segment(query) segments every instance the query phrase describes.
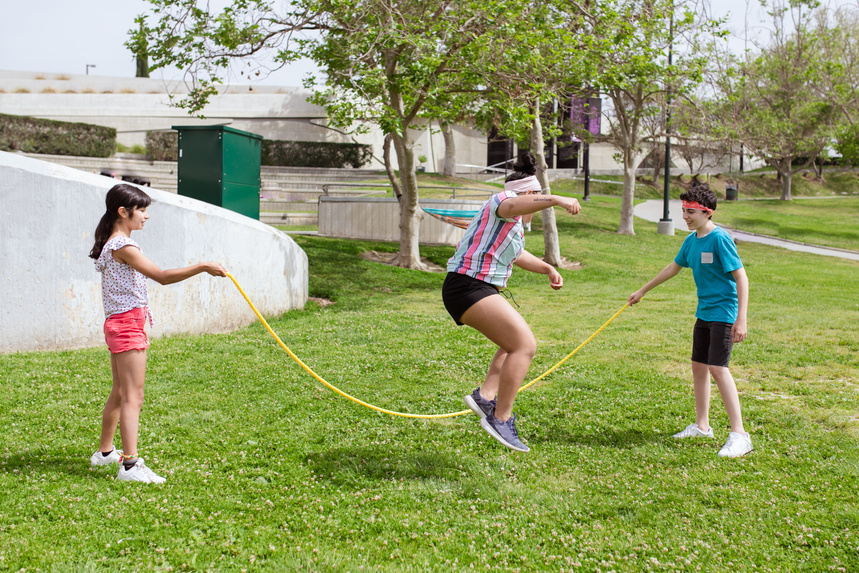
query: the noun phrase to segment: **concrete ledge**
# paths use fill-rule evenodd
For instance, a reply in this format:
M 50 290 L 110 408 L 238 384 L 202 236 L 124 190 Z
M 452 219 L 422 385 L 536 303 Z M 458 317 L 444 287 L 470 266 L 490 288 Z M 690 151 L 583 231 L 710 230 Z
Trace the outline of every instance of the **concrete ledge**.
M 0 151 L 0 348 L 0 352 L 60 349 L 104 345 L 102 329 L 104 319 L 99 275 L 87 255 L 93 244 L 95 227 L 104 211 L 104 195 L 116 180 Z M 206 260 L 219 260 L 237 279 L 263 315 L 276 315 L 304 305 L 308 296 L 308 266 L 306 254 L 287 235 L 260 222 L 209 204 L 154 189 L 143 189 L 154 199 L 146 229 L 133 235 L 145 254 L 163 268 L 179 267 Z M 202 275 L 166 287 L 149 280 L 149 296 L 155 320 L 150 336 L 232 331 L 257 320 L 230 280 Z
M 320 196 L 319 201 L 319 236 L 391 242 L 400 242 L 399 218 L 399 204 L 395 198 L 339 197 Z M 456 245 L 466 231 L 444 222 L 421 211 L 419 238 L 420 244 L 433 245 Z M 455 210 L 477 210 L 485 201 L 462 200 L 420 200 L 421 207 Z

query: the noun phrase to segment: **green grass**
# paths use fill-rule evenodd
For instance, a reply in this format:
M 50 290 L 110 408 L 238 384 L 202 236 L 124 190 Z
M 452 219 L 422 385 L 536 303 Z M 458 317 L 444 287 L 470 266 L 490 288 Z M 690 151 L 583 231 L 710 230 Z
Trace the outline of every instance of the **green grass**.
M 857 263 L 741 243 L 740 252 L 751 280 L 750 337 L 735 348 L 732 365 L 756 451 L 743 459 L 723 460 L 715 456 L 727 433 L 727 420 L 715 389 L 711 417 L 720 442 L 676 442 L 669 436 L 694 418 L 688 356 L 695 299 L 689 272 L 661 286 L 619 318 L 563 367 L 517 399 L 520 434 L 533 450 L 525 456 L 506 451 L 483 433 L 473 416 L 434 421 L 393 418 L 366 410 L 323 389 L 280 350 L 259 324 L 224 335 L 178 336 L 152 341 L 141 431 L 141 455 L 169 480 L 163 487 L 115 482 L 115 469 L 89 469 L 87 459 L 97 445 L 101 409 L 111 383 L 106 349 L 0 355 L 0 501 L 0 570 L 421 571 L 854 571 L 859 569 L 859 359 Z M 297 355 L 329 381 L 372 403 L 392 409 L 431 413 L 462 410 L 461 396 L 478 384 L 492 355 L 491 345 L 472 329 L 455 327 L 440 303 L 442 276 L 388 267 L 357 258 L 364 249 L 395 251 L 396 245 L 297 236 L 311 263 L 310 294 L 336 303 L 323 308 L 314 303 L 270 320 L 273 327 Z M 657 235 L 655 225 L 637 221 L 637 236 L 616 235 L 618 200 L 596 196 L 575 219 L 558 212 L 563 255 L 584 265 L 581 271 L 564 271 L 565 289 L 552 291 L 543 277 L 516 270 L 509 284 L 540 345 L 530 376 L 541 374 L 593 332 L 674 255 L 683 238 Z M 445 263 L 451 247 L 421 249 L 434 262 Z M 539 224 L 526 240 L 531 251 L 540 254 Z
M 817 182 L 811 173 L 796 174 L 792 179 L 792 197 L 824 197 L 850 195 L 859 195 L 859 171 L 825 172 L 825 182 Z M 740 200 L 753 198 L 757 199 L 766 198 L 778 199 L 781 195 L 781 187 L 774 174 L 749 172 L 742 176 L 736 177 Z M 664 195 L 664 183 L 661 175 L 657 183 L 652 184 L 652 171 L 639 169 L 635 193 L 636 199 L 661 199 Z M 594 175 L 590 184 L 590 193 L 597 195 L 614 196 L 619 197 L 622 193 L 623 176 Z M 580 179 L 560 179 L 552 183 L 552 190 L 581 195 L 584 191 L 584 182 Z M 700 180 L 709 184 L 711 188 L 720 200 L 725 199 L 725 187 L 730 176 L 726 174 L 718 174 L 710 176 L 701 176 Z M 692 184 L 689 175 L 672 176 L 670 191 L 670 197 L 675 199 Z
M 778 200 L 720 202 L 714 218 L 717 222 L 736 229 L 819 245 L 859 251 L 859 197 L 840 197 L 828 199 L 806 199 L 787 202 Z

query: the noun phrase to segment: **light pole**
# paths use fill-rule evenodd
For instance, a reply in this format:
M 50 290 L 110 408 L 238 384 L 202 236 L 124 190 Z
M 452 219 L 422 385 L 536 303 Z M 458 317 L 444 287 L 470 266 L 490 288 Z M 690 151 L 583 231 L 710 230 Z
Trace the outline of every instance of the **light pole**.
M 669 209 L 670 193 L 670 158 L 671 146 L 670 139 L 671 105 L 670 85 L 666 91 L 666 138 L 664 176 L 663 216 L 658 223 L 657 229 L 658 234 L 669 235 L 674 235 L 674 224 L 670 217 Z M 673 4 L 672 6 L 670 17 L 669 45 L 668 58 L 669 74 L 672 63 L 673 33 Z
M 86 75 L 90 74 L 89 73 L 89 69 L 91 68 L 95 68 L 97 66 L 95 65 L 86 64 Z

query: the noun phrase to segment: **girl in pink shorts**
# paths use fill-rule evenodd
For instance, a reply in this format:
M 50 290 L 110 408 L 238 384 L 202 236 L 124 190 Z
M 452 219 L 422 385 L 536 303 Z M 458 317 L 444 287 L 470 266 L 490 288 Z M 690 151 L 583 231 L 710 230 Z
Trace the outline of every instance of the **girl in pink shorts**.
M 150 278 L 164 285 L 178 282 L 204 272 L 214 276 L 227 276 L 224 267 L 217 262 L 206 262 L 182 268 L 162 270 L 142 253 L 137 243 L 130 238 L 131 231 L 142 230 L 149 217 L 147 209 L 152 199 L 145 193 L 132 185 L 118 184 L 108 190 L 106 198 L 106 212 L 99 221 L 95 234 L 95 242 L 89 256 L 95 260 L 95 269 L 102 273 L 102 295 L 106 319 L 104 326 L 105 340 L 110 351 L 113 385 L 103 411 L 100 447 L 91 457 L 91 465 L 97 466 L 120 462 L 117 479 L 150 483 L 162 483 L 166 480 L 149 469 L 138 455 L 137 444 L 139 417 L 143 401 L 146 364 L 146 353 L 149 343 L 145 330 L 147 320 L 152 326 L 152 315 L 149 308 L 146 280 Z M 118 422 L 124 451 L 116 451 L 113 444 Z

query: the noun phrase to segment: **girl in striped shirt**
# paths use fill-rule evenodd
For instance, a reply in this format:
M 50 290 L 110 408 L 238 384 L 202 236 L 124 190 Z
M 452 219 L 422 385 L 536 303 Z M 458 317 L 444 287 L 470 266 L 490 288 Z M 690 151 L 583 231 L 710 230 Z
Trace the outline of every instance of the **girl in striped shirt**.
M 519 440 L 512 408 L 515 397 L 526 375 L 536 351 L 536 341 L 526 321 L 498 292 L 505 287 L 514 265 L 529 271 L 547 275 L 553 289 L 561 289 L 564 281 L 555 268 L 524 250 L 523 222 L 529 223 L 535 212 L 558 205 L 572 215 L 579 213 L 581 208 L 576 199 L 552 195 L 542 195 L 540 185 L 535 177 L 536 167 L 533 156 L 525 151 L 514 165 L 514 172 L 506 179 L 504 191 L 495 195 L 486 202 L 471 222 L 454 255 L 449 259 L 442 293 L 445 306 L 457 325 L 468 325 L 479 331 L 498 347 L 483 384 L 463 399 L 481 419 L 480 424 L 491 436 L 510 449 L 526 452 L 530 449 Z

